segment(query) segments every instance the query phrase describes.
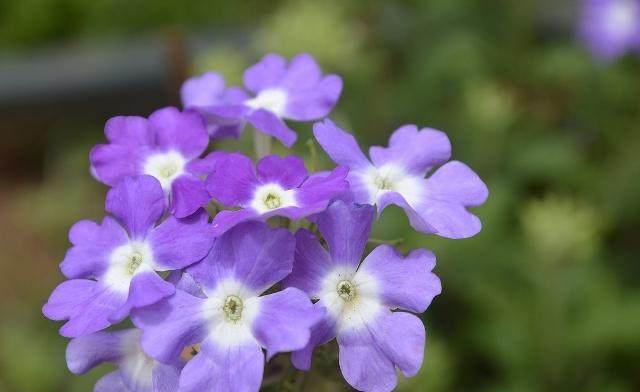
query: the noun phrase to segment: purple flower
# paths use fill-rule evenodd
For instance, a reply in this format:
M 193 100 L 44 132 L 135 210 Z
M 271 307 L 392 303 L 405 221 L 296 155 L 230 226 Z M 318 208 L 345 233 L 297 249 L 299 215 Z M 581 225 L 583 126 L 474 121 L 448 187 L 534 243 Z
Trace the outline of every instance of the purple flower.
M 278 55 L 270 54 L 263 57 L 261 61 L 246 70 L 244 76 L 244 85 L 252 95 L 243 95 L 236 87 L 225 92 L 223 80 L 218 75 L 211 73 L 190 79 L 183 85 L 182 96 L 185 107 L 197 108 L 214 127 L 216 136 L 221 133 L 236 135 L 247 121 L 259 131 L 276 138 L 289 148 L 295 141 L 298 135 L 286 125 L 282 120 L 309 121 L 322 119 L 332 110 L 340 96 L 342 88 L 342 80 L 334 74 L 324 76 L 316 61 L 309 54 L 302 54 L 295 57 L 287 64 L 286 59 Z
M 150 306 L 134 310 L 132 320 L 143 331 L 142 346 L 149 355 L 162 362 L 170 362 L 176 359 L 185 346 L 201 343 L 200 352 L 186 364 L 180 378 L 180 392 L 215 391 L 258 391 L 261 383 L 265 358 L 261 348 L 266 348 L 268 359 L 276 353 L 301 349 L 308 343 L 311 327 L 319 318 L 306 294 L 293 287 L 269 295 L 259 296 L 291 272 L 295 242 L 293 235 L 284 229 L 270 229 L 265 223 L 253 222 L 238 226 L 215 240 L 212 250 L 202 262 L 188 268 L 179 283 L 175 295 Z
M 105 217 L 101 224 L 86 220 L 80 221 L 70 229 L 69 238 L 72 244 L 60 266 L 63 273 L 69 279 L 56 288 L 43 308 L 44 315 L 53 320 L 69 320 L 60 330 L 61 335 L 68 337 L 77 337 L 98 331 L 123 320 L 129 313 L 132 307 L 146 306 L 174 293 L 175 287 L 161 278 L 155 271 L 168 271 L 183 268 L 200 260 L 206 256 L 212 245 L 213 240 L 207 214 L 202 210 L 188 218 L 180 219 L 171 216 L 159 225 L 155 226 L 163 214 L 165 206 L 165 196 L 159 182 L 151 176 L 126 177 L 107 193 L 106 209 L 112 216 Z
M 406 125 L 399 128 L 392 134 L 388 148 L 376 146 L 369 148 L 370 161 L 365 157 L 353 136 L 338 127 L 329 120 L 314 125 L 314 135 L 322 147 L 335 162 L 350 168 L 348 179 L 355 203 L 378 205 L 378 216 L 387 205 L 394 204 L 404 209 L 408 216 L 411 226 L 419 232 L 432 233 L 449 238 L 466 238 L 477 234 L 481 228 L 481 221 L 466 208 L 484 204 L 488 194 L 487 188 L 480 178 L 466 165 L 457 161 L 448 162 L 451 154 L 451 145 L 446 135 L 442 132 L 428 128 L 420 130 L 414 125 Z M 425 174 L 433 170 L 436 165 L 443 165 L 426 179 Z
M 233 211 L 221 211 L 215 217 L 212 223 L 215 235 L 221 234 L 235 225 L 248 220 L 265 220 L 273 216 L 282 216 L 296 220 L 324 210 L 331 200 L 348 189 L 348 184 L 345 178 L 348 171 L 345 167 L 338 167 L 328 174 L 309 177 L 303 161 L 299 157 L 291 156 L 283 158 L 273 155 L 265 157 L 258 161 L 255 171 L 251 159 L 239 153 L 215 152 L 216 163 L 214 171 L 207 177 L 207 188 L 212 197 L 223 205 L 241 208 Z
M 181 88 L 181 97 L 184 108 L 197 110 L 206 120 L 208 132 L 211 138 L 239 137 L 244 126 L 244 122 L 238 120 L 236 116 L 229 117 L 223 116 L 226 112 L 221 108 L 230 106 L 241 105 L 249 98 L 246 92 L 238 87 L 225 88 L 225 81 L 219 74 L 212 72 L 208 72 L 199 76 L 191 78 L 184 82 Z M 221 115 L 217 115 L 219 111 Z
M 583 0 L 582 14 L 579 26 L 579 35 L 594 56 L 606 61 L 612 61 L 630 51 L 640 49 L 640 1 L 636 0 Z
M 166 108 L 155 111 L 147 119 L 136 116 L 120 116 L 112 118 L 106 123 L 105 131 L 109 144 L 98 145 L 91 151 L 90 158 L 94 175 L 98 180 L 113 187 L 124 177 L 145 174 L 155 177 L 160 183 L 165 192 L 169 196 L 171 212 L 179 218 L 186 217 L 208 202 L 209 196 L 199 176 L 204 170 L 196 159 L 206 150 L 209 140 L 204 122 L 200 115 L 193 111 L 181 112 L 174 108 Z
M 140 338 L 140 331 L 136 329 L 128 329 L 114 332 L 97 332 L 93 334 L 72 339 L 67 347 L 66 353 L 67 365 L 73 374 L 83 374 L 103 363 L 114 363 L 118 365 L 118 369 L 102 377 L 96 384 L 94 390 L 96 392 L 175 392 L 178 388 L 178 382 L 182 363 L 178 361 L 171 365 L 162 364 L 147 356 L 142 350 L 139 342 Z
M 340 368 L 347 382 L 355 388 L 364 391 L 391 391 L 396 385 L 396 366 L 407 377 L 415 375 L 421 367 L 425 343 L 425 329 L 420 319 L 411 313 L 390 310 L 397 309 L 420 313 L 425 311 L 434 297 L 441 292 L 440 281 L 431 271 L 435 265 L 435 256 L 424 248 L 414 251 L 404 258 L 388 245 L 378 246 L 359 264 L 369 236 L 374 207 L 366 205 L 351 205 L 336 200 L 317 220 L 319 230 L 328 245 L 328 253 L 322 246 L 314 234 L 303 228 L 296 233 L 296 248 L 293 272 L 284 282 L 284 287 L 298 287 L 318 301 L 313 306 L 324 312 L 324 318 L 314 326 L 309 343 L 304 349 L 293 353 L 292 360 L 296 368 L 309 370 L 314 347 L 338 337 Z

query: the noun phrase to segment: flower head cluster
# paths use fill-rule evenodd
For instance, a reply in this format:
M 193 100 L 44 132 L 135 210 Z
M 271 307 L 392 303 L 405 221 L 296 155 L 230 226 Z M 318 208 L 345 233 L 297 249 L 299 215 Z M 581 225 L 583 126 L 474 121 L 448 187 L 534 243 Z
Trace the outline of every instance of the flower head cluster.
M 422 248 L 404 255 L 387 244 L 366 252 L 372 223 L 386 206 L 394 204 L 404 209 L 414 230 L 450 238 L 473 237 L 480 229 L 480 220 L 468 210 L 483 203 L 489 191 L 479 177 L 467 166 L 451 159 L 451 145 L 444 132 L 407 125 L 394 131 L 388 147 L 371 147 L 368 160 L 353 137 L 328 120 L 314 124 L 314 137 L 338 166 L 329 171 L 309 173 L 301 157 L 266 155 L 256 162 L 239 152 L 210 151 L 209 137 L 237 136 L 247 124 L 290 147 L 297 137 L 283 120 L 309 121 L 325 118 L 336 104 L 343 86 L 339 76 L 324 76 L 311 55 L 298 55 L 288 62 L 278 55 L 268 55 L 244 73 L 245 90 L 226 86 L 221 76 L 211 72 L 186 81 L 181 91 L 185 109 L 163 108 L 146 117 L 114 117 L 105 124 L 107 143 L 96 146 L 90 153 L 91 171 L 96 179 L 111 187 L 106 196 L 106 217 L 99 223 L 83 219 L 69 230 L 71 246 L 60 266 L 67 280 L 54 289 L 42 312 L 51 320 L 65 321 L 59 333 L 72 339 L 67 347 L 67 364 L 72 373 L 81 374 L 106 361 L 119 367 L 98 381 L 95 391 L 162 392 L 259 391 L 266 365 L 276 354 L 288 353 L 295 368 L 310 370 L 315 347 L 337 339 L 340 370 L 348 384 L 361 391 L 391 391 L 396 385 L 396 368 L 408 377 L 415 375 L 422 365 L 426 330 L 416 314 L 424 312 L 441 289 L 440 281 L 433 273 L 435 255 Z M 120 326 L 129 317 L 134 328 Z
M 579 26 L 579 35 L 593 55 L 605 61 L 612 61 L 629 52 L 640 52 L 640 1 L 636 0 L 582 0 L 582 15 Z

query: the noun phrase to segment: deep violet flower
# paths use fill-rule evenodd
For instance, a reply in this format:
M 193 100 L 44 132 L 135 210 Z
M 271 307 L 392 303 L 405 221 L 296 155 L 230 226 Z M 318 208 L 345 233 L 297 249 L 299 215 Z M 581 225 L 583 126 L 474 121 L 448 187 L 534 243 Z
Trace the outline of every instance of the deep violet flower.
M 182 95 L 184 107 L 196 108 L 214 128 L 214 134 L 236 134 L 248 122 L 259 131 L 276 138 L 289 148 L 296 140 L 297 134 L 286 125 L 283 120 L 306 121 L 318 120 L 327 116 L 338 101 L 342 88 L 342 79 L 334 74 L 324 75 L 314 58 L 307 54 L 296 55 L 288 64 L 286 59 L 276 54 L 267 54 L 256 64 L 248 68 L 244 74 L 244 84 L 249 93 L 244 95 L 236 88 L 224 91 L 224 83 L 220 77 L 211 73 L 187 80 L 183 86 Z
M 60 266 L 63 273 L 69 279 L 56 288 L 43 308 L 44 315 L 53 320 L 69 320 L 60 330 L 61 335 L 68 337 L 77 337 L 98 331 L 123 320 L 129 313 L 132 307 L 146 306 L 174 293 L 175 286 L 161 278 L 156 272 L 180 269 L 200 260 L 206 256 L 212 245 L 213 240 L 207 214 L 202 210 L 185 219 L 178 219 L 172 216 L 156 226 L 165 209 L 165 196 L 160 184 L 155 178 L 146 175 L 125 178 L 107 193 L 105 208 L 112 216 L 106 216 L 100 224 L 86 220 L 79 221 L 70 229 L 69 238 L 72 244 Z
M 345 167 L 338 167 L 328 174 L 309 177 L 302 159 L 296 156 L 280 157 L 273 155 L 261 158 L 254 169 L 251 159 L 239 153 L 215 152 L 215 170 L 207 177 L 207 188 L 214 199 L 227 207 L 240 207 L 240 209 L 220 211 L 215 217 L 212 224 L 215 235 L 219 235 L 239 223 L 249 220 L 265 220 L 273 216 L 282 216 L 292 219 L 300 219 L 324 210 L 332 199 L 348 190 L 348 184 L 345 179 L 348 171 Z
M 178 289 L 174 295 L 150 306 L 134 310 L 132 320 L 143 331 L 142 346 L 149 355 L 162 362 L 170 362 L 176 359 L 185 346 L 200 343 L 200 352 L 185 365 L 180 378 L 180 392 L 219 391 L 259 391 L 265 360 L 262 348 L 267 350 L 267 359 L 277 353 L 301 349 L 308 343 L 311 327 L 319 317 L 307 295 L 298 289 L 290 288 L 268 295 L 260 295 L 291 272 L 295 242 L 294 236 L 285 229 L 271 229 L 262 222 L 250 222 L 236 227 L 215 240 L 212 250 L 203 261 L 188 268 L 178 284 Z
M 605 61 L 611 61 L 631 51 L 640 49 L 640 1 L 636 0 L 582 0 L 582 13 L 579 25 L 579 35 L 593 55 Z
M 369 149 L 370 161 L 366 158 L 352 135 L 339 128 L 329 120 L 314 125 L 314 136 L 327 153 L 336 163 L 350 168 L 348 178 L 353 198 L 356 203 L 377 205 L 379 215 L 386 206 L 394 204 L 404 209 L 413 228 L 424 233 L 432 233 L 449 238 L 460 238 L 471 237 L 481 230 L 481 222 L 477 217 L 468 211 L 467 207 L 479 206 L 484 203 L 488 195 L 488 189 L 479 177 L 466 165 L 457 161 L 447 162 L 451 155 L 451 146 L 447 137 L 443 132 L 427 128 L 420 130 L 414 125 L 406 125 L 399 128 L 392 134 L 388 148 L 374 146 Z M 425 179 L 425 175 L 441 164 L 442 166 Z
M 292 360 L 296 368 L 309 370 L 314 348 L 337 337 L 340 369 L 347 382 L 355 388 L 364 391 L 391 391 L 396 385 L 396 366 L 407 377 L 415 375 L 421 367 L 425 343 L 425 330 L 421 320 L 414 315 L 403 311 L 391 311 L 396 309 L 419 313 L 424 312 L 434 297 L 441 292 L 440 280 L 431 271 L 435 265 L 435 256 L 427 250 L 418 249 L 403 257 L 388 245 L 378 246 L 360 263 L 369 235 L 373 213 L 373 206 L 348 204 L 338 200 L 317 218 L 318 229 L 328 244 L 328 252 L 324 249 L 315 235 L 304 228 L 296 232 L 296 250 L 293 272 L 284 282 L 284 286 L 300 288 L 317 301 L 314 306 L 324 313 L 324 318 L 314 326 L 309 344 L 302 350 L 293 353 Z
M 90 153 L 92 172 L 98 180 L 113 187 L 124 177 L 145 174 L 153 176 L 158 179 L 169 199 L 171 213 L 180 218 L 190 215 L 209 201 L 209 196 L 199 175 L 203 174 L 197 158 L 206 150 L 209 140 L 204 121 L 200 115 L 194 111 L 181 112 L 174 108 L 169 107 L 153 112 L 148 119 L 136 116 L 120 116 L 112 118 L 106 123 L 105 132 L 109 144 L 96 145 Z
M 72 339 L 67 346 L 66 355 L 67 364 L 71 372 L 75 374 L 83 374 L 103 363 L 113 363 L 118 365 L 118 369 L 103 376 L 95 385 L 94 392 L 177 392 L 180 370 L 184 364 L 180 359 L 169 365 L 158 362 L 146 355 L 142 350 L 140 344 L 140 331 L 136 329 L 127 329 L 113 332 L 103 331 Z

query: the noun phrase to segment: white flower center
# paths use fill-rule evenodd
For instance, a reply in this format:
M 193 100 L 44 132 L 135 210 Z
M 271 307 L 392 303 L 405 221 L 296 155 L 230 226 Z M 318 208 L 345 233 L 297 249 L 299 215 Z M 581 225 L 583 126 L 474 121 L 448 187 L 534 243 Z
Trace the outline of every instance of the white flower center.
M 328 310 L 329 314 L 337 321 L 337 330 L 360 328 L 374 319 L 383 308 L 379 300 L 377 280 L 363 271 L 354 272 L 346 268 L 337 268 L 325 277 L 318 298 Z
M 400 193 L 407 202 L 413 206 L 419 202 L 423 195 L 423 188 L 421 185 L 424 180 L 423 178 L 406 173 L 403 169 L 394 165 L 388 164 L 378 168 L 372 167 L 371 169 L 361 174 L 362 178 L 368 189 L 370 197 L 370 203 L 375 204 L 378 198 L 386 192 L 391 191 Z
M 228 295 L 224 301 L 223 310 L 226 319 L 232 322 L 236 322 L 240 320 L 242 315 L 243 306 L 243 302 L 241 298 L 235 295 Z
M 175 179 L 184 173 L 184 167 L 186 163 L 186 159 L 179 153 L 175 151 L 170 151 L 168 152 L 160 153 L 149 156 L 146 160 L 143 167 L 144 173 L 153 176 L 158 179 L 165 191 L 169 191 L 172 183 Z
M 140 331 L 135 330 L 125 336 L 122 342 L 123 357 L 121 361 L 121 368 L 135 383 L 138 387 L 148 388 L 152 386 L 153 378 L 153 369 L 156 364 L 155 360 L 145 354 L 142 350 L 139 342 L 140 336 Z
M 284 90 L 277 88 L 262 90 L 256 97 L 245 101 L 245 106 L 246 105 L 253 109 L 264 109 L 272 112 L 279 117 L 282 117 L 285 111 L 287 103 L 287 95 Z
M 636 29 L 638 21 L 637 21 L 640 11 L 638 4 L 633 0 L 619 0 L 617 1 L 613 1 L 609 6 L 604 17 L 606 22 L 607 30 L 613 33 L 617 33 L 621 35 L 625 35 L 633 33 Z
M 268 184 L 259 187 L 256 191 L 253 199 L 251 203 L 251 207 L 260 213 L 264 213 L 275 209 L 294 206 L 296 205 L 295 199 L 294 190 L 285 190 L 277 184 Z
M 144 242 L 132 241 L 113 250 L 109 257 L 109 266 L 103 278 L 107 284 L 117 290 L 124 292 L 128 291 L 130 282 L 137 273 L 145 271 L 153 271 L 155 265 L 151 248 L 148 244 Z

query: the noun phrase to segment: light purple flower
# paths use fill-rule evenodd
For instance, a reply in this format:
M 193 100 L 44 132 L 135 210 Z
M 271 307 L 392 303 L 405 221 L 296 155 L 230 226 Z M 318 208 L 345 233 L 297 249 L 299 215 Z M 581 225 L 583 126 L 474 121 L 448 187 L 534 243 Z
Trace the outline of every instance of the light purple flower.
M 126 329 L 121 331 L 109 332 L 104 331 L 72 339 L 67 346 L 66 355 L 67 364 L 71 372 L 75 374 L 83 374 L 103 363 L 113 363 L 118 365 L 118 369 L 102 377 L 95 385 L 94 392 L 175 392 L 178 388 L 178 382 L 181 368 L 184 364 L 179 360 L 171 365 L 163 364 L 151 358 L 144 353 L 140 345 L 140 331 L 136 329 Z
M 298 135 L 286 125 L 283 120 L 306 121 L 318 120 L 328 115 L 338 101 L 342 88 L 342 80 L 336 75 L 331 74 L 324 77 L 320 68 L 311 55 L 303 54 L 294 57 L 289 63 L 280 55 L 270 54 L 263 57 L 260 62 L 248 68 L 244 74 L 244 85 L 251 95 L 243 95 L 236 87 L 225 92 L 223 80 L 218 75 L 211 73 L 190 79 L 183 85 L 182 94 L 184 106 L 197 108 L 213 126 L 220 126 L 224 128 L 214 128 L 217 136 L 224 129 L 226 134 L 234 134 L 248 122 L 259 131 L 276 138 L 289 148 L 295 141 Z
M 192 109 L 197 111 L 205 118 L 209 134 L 211 138 L 239 137 L 244 127 L 244 121 L 239 121 L 236 116 L 226 117 L 224 108 L 230 106 L 242 105 L 245 101 L 249 99 L 248 94 L 238 87 L 234 87 L 226 88 L 224 79 L 219 74 L 212 72 L 208 72 L 199 76 L 193 77 L 184 82 L 181 88 L 181 97 L 183 106 L 187 109 Z
M 215 152 L 215 170 L 207 177 L 207 188 L 214 199 L 226 206 L 241 208 L 232 211 L 228 210 L 219 212 L 215 217 L 212 224 L 215 235 L 219 235 L 239 223 L 249 220 L 265 220 L 273 216 L 282 216 L 295 220 L 323 211 L 332 199 L 345 192 L 348 188 L 346 167 L 338 167 L 328 174 L 309 177 L 303 161 L 299 157 L 293 156 L 281 158 L 274 155 L 265 157 L 258 161 L 255 170 L 251 159 L 239 153 Z
M 267 359 L 277 353 L 301 349 L 308 343 L 311 327 L 319 318 L 306 294 L 294 287 L 268 295 L 259 296 L 291 272 L 295 242 L 293 235 L 284 229 L 271 229 L 262 222 L 251 222 L 236 227 L 215 240 L 212 250 L 202 262 L 188 268 L 179 283 L 175 295 L 150 306 L 134 310 L 132 320 L 143 331 L 142 346 L 147 353 L 159 361 L 168 362 L 175 360 L 186 346 L 201 343 L 200 352 L 186 364 L 180 378 L 180 392 L 217 391 L 259 391 L 265 360 L 262 348 L 267 350 Z
M 420 313 L 425 311 L 434 297 L 441 292 L 440 281 L 431 271 L 435 265 L 435 256 L 425 249 L 415 250 L 404 258 L 388 245 L 378 246 L 360 263 L 369 235 L 374 207 L 367 205 L 355 205 L 337 201 L 317 218 L 318 229 L 328 244 L 328 253 L 322 246 L 315 235 L 304 228 L 296 232 L 296 250 L 293 272 L 284 280 L 284 286 L 300 288 L 317 301 L 314 305 L 325 316 L 312 330 L 312 335 L 306 348 L 292 354 L 293 365 L 302 370 L 309 370 L 314 348 L 337 337 L 340 369 L 347 382 L 359 391 L 392 391 L 396 385 L 396 366 L 407 378 L 415 375 L 421 367 L 425 343 L 425 330 L 421 320 L 415 315 L 394 309 Z
M 594 56 L 606 61 L 612 61 L 630 51 L 640 49 L 640 1 L 636 0 L 583 0 L 582 11 L 579 27 L 579 35 Z
M 369 149 L 370 161 L 365 157 L 353 136 L 338 127 L 329 120 L 314 125 L 314 135 L 325 151 L 336 163 L 350 168 L 348 178 L 353 198 L 356 203 L 378 205 L 378 216 L 387 205 L 394 204 L 404 209 L 413 228 L 424 233 L 432 233 L 449 238 L 466 238 L 477 234 L 481 228 L 481 222 L 477 217 L 468 211 L 467 207 L 479 206 L 484 203 L 488 195 L 488 189 L 479 177 L 466 165 L 457 161 L 447 162 L 451 155 L 451 146 L 447 137 L 443 132 L 427 128 L 420 130 L 414 125 L 406 125 L 399 128 L 392 134 L 388 148 L 374 146 Z M 433 170 L 437 165 L 442 165 L 426 179 L 425 175 Z
M 100 224 L 87 220 L 79 221 L 70 229 L 69 238 L 72 244 L 60 266 L 63 273 L 68 279 L 56 288 L 43 308 L 44 315 L 53 320 L 69 320 L 60 330 L 61 336 L 76 337 L 96 332 L 123 320 L 129 313 L 132 307 L 146 306 L 174 293 L 175 286 L 161 278 L 155 271 L 170 271 L 186 267 L 204 258 L 212 246 L 213 238 L 207 215 L 203 209 L 183 220 L 171 216 L 157 226 L 165 208 L 165 196 L 159 182 L 151 176 L 125 177 L 107 193 L 106 209 L 112 216 L 106 216 Z
M 194 111 L 181 112 L 174 108 L 169 107 L 155 111 L 147 119 L 136 116 L 120 116 L 112 118 L 106 123 L 105 134 L 110 144 L 97 145 L 91 152 L 90 159 L 94 175 L 99 181 L 114 187 L 123 177 L 146 174 L 158 179 L 169 199 L 171 212 L 179 218 L 186 217 L 208 202 L 209 196 L 199 175 L 203 174 L 203 170 L 197 158 L 206 150 L 209 140 L 204 121 L 200 115 Z

